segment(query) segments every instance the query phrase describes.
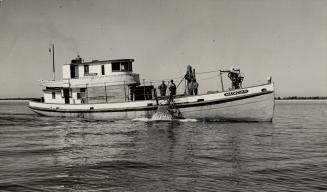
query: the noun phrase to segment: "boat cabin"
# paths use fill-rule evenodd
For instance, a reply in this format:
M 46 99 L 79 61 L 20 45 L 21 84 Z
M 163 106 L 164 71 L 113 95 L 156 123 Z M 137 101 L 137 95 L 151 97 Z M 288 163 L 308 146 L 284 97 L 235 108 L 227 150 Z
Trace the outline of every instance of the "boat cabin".
M 100 61 L 98 60 L 93 60 L 89 62 L 85 62 L 79 55 L 77 58 L 73 59 L 70 64 L 65 64 L 62 66 L 63 78 L 61 81 L 42 81 L 41 85 L 45 87 L 43 90 L 44 95 L 43 99 L 45 103 L 75 104 L 96 103 L 103 103 L 126 102 L 132 101 L 154 99 L 154 87 L 151 85 L 141 85 L 140 83 L 139 74 L 133 72 L 133 59 L 105 60 Z
M 98 61 L 100 60 L 93 60 L 90 62 L 83 62 L 81 57 L 77 55 L 77 58 L 72 60 L 70 64 L 67 64 L 63 65 L 63 79 L 73 79 L 82 77 L 93 76 L 104 76 L 120 72 L 132 72 L 132 63 L 135 61 L 132 59 L 110 60 Z

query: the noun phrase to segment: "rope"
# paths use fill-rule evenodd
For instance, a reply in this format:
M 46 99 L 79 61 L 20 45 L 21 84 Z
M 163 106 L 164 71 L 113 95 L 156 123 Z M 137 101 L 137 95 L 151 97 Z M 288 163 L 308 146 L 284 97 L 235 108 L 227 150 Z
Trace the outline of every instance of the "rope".
M 221 70 L 213 70 L 215 71 L 211 71 L 199 72 L 195 74 L 204 74 L 208 73 L 219 72 Z
M 200 75 L 204 74 L 211 73 L 219 72 L 221 70 L 212 70 L 212 71 L 196 72 L 196 75 Z M 148 82 L 154 83 L 159 82 L 159 83 L 163 81 L 161 80 L 165 80 L 167 79 L 167 81 L 169 81 L 168 78 L 164 78 L 165 79 L 160 80 L 156 79 L 148 79 L 147 78 Z M 169 79 L 176 80 L 182 78 L 184 78 L 184 76 L 178 76 L 180 77 L 175 77 Z M 218 74 L 218 78 L 220 75 L 221 74 Z
M 184 77 L 183 77 L 177 86 L 176 89 L 177 91 L 177 89 L 184 79 Z
M 196 80 L 199 81 L 211 79 L 221 76 L 219 74 L 217 75 L 206 78 L 198 79 Z

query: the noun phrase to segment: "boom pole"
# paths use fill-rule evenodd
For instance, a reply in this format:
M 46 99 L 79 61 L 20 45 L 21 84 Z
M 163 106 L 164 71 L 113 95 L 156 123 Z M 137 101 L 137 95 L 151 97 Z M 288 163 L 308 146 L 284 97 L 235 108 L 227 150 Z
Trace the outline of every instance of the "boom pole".
M 220 78 L 221 82 L 222 92 L 224 92 L 224 88 L 222 76 L 222 72 L 223 71 L 219 70 L 220 74 Z

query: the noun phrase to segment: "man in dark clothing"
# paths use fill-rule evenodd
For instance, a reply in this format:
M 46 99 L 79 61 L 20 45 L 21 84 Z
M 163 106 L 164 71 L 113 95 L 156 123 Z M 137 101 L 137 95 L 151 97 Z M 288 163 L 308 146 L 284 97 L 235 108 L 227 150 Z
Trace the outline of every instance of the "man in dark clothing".
M 243 79 L 245 78 L 243 77 L 241 77 L 240 70 L 241 69 L 234 69 L 234 67 L 232 67 L 228 74 L 228 76 L 232 82 L 232 89 L 237 89 L 241 88 Z
M 162 80 L 162 84 L 159 85 L 158 88 L 160 91 L 160 95 L 162 96 L 166 96 L 166 91 L 167 87 L 164 80 L 163 82 Z
M 197 79 L 193 79 L 192 84 L 192 90 L 194 91 L 194 95 L 198 95 L 198 87 L 199 85 L 197 81 L 195 80 Z
M 173 81 L 174 80 L 171 80 L 170 87 L 169 86 L 170 96 L 171 98 L 176 95 L 176 86 Z

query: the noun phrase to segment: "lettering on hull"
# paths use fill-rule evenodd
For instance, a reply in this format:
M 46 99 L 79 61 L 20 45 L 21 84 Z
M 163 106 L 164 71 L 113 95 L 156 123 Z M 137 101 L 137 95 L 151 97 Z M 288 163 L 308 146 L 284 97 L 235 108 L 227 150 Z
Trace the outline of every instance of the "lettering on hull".
M 225 96 L 230 96 L 242 94 L 248 93 L 248 90 L 246 89 L 244 90 L 240 90 L 228 92 L 223 95 Z

